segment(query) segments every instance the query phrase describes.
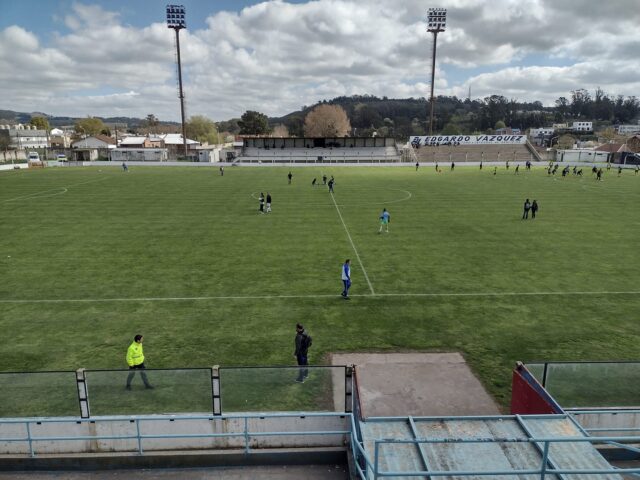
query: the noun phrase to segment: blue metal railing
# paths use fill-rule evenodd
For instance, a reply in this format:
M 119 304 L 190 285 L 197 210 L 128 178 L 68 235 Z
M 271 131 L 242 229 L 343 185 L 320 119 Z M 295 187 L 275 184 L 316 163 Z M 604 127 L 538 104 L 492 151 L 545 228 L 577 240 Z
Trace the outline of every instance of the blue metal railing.
M 594 437 L 462 438 L 375 439 L 368 443 L 373 452 L 368 452 L 357 432 L 359 419 L 351 413 L 266 413 L 213 416 L 209 415 L 138 416 L 128 417 L 101 417 L 90 419 L 70 418 L 60 419 L 52 418 L 10 419 L 0 420 L 0 425 L 24 424 L 26 435 L 13 437 L 0 437 L 0 442 L 23 442 L 28 445 L 29 455 L 33 457 L 37 455 L 38 442 L 63 442 L 109 440 L 135 440 L 138 455 L 145 455 L 145 440 L 157 439 L 220 438 L 238 438 L 243 440 L 242 447 L 247 455 L 252 453 L 251 440 L 260 437 L 289 436 L 293 437 L 334 435 L 349 436 L 349 445 L 354 458 L 362 460 L 354 462 L 354 468 L 359 479 L 367 480 L 400 476 L 405 477 L 484 476 L 499 476 L 538 475 L 544 480 L 547 475 L 579 474 L 592 475 L 640 474 L 640 468 L 594 468 L 570 469 L 557 467 L 551 460 L 550 449 L 552 445 L 565 443 L 614 444 L 621 442 L 640 443 L 640 437 Z M 430 465 L 423 471 L 383 471 L 382 464 L 381 448 L 386 445 L 405 444 L 414 445 L 417 450 L 423 452 L 423 444 L 484 444 L 522 443 L 535 445 L 540 454 L 540 466 L 536 468 L 527 468 L 511 470 L 439 470 Z M 115 422 L 135 422 L 135 433 L 116 435 L 61 435 L 35 436 L 32 427 L 37 424 L 73 424 Z M 238 431 L 223 433 L 192 433 L 144 434 L 142 427 L 145 422 L 177 421 L 210 421 L 239 420 L 242 426 Z M 327 430 L 271 431 L 251 431 L 249 422 L 254 419 L 293 418 L 315 418 L 347 418 L 347 428 Z M 506 418 L 499 416 L 480 416 L 476 417 L 438 417 L 442 419 L 479 419 Z M 537 415 L 536 418 L 558 418 L 552 415 Z M 393 419 L 385 417 L 374 421 L 390 421 Z
M 9 443 L 24 442 L 28 444 L 29 455 L 34 458 L 37 454 L 35 443 L 40 442 L 52 442 L 114 440 L 136 440 L 138 454 L 144 454 L 143 443 L 145 439 L 228 438 L 244 438 L 244 453 L 250 453 L 250 440 L 257 437 L 280 436 L 351 435 L 351 430 L 332 430 L 276 431 L 270 432 L 249 430 L 249 420 L 254 419 L 279 418 L 298 418 L 331 417 L 341 418 L 352 417 L 349 413 L 320 412 L 322 413 L 299 413 L 245 414 L 216 416 L 208 415 L 135 416 L 131 417 L 98 417 L 90 419 L 74 418 L 60 418 L 0 419 L 0 426 L 8 424 L 25 424 L 26 437 L 0 437 L 0 443 L 5 442 Z M 212 421 L 229 420 L 240 419 L 243 423 L 242 431 L 227 433 L 189 433 L 167 434 L 141 434 L 141 423 L 147 422 L 176 421 L 188 421 L 207 420 Z M 118 422 L 128 421 L 135 424 L 136 434 L 100 435 L 34 436 L 32 430 L 32 424 L 70 424 Z

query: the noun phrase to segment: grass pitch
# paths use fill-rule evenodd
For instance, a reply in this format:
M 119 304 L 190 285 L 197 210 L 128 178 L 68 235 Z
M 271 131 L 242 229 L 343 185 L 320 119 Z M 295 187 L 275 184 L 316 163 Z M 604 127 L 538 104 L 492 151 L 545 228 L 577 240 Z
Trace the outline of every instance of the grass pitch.
M 288 185 L 286 168 L 227 168 L 222 178 L 216 169 L 131 167 L 127 174 L 114 166 L 1 172 L 0 177 L 0 370 L 11 371 L 124 368 L 126 349 L 135 333 L 144 334 L 147 367 L 207 367 L 211 365 L 292 365 L 295 322 L 303 322 L 314 338 L 310 359 L 313 364 L 323 363 L 325 353 L 340 351 L 461 351 L 483 383 L 504 407 L 510 399 L 510 371 L 516 360 L 569 360 L 636 359 L 640 335 L 637 325 L 640 302 L 638 238 L 640 231 L 640 178 L 630 172 L 606 174 L 602 183 L 591 177 L 548 177 L 543 168 L 519 172 L 470 167 L 436 173 L 433 168 L 293 168 L 293 183 Z M 341 300 L 340 267 L 346 258 L 352 259 L 352 301 Z M 523 199 L 537 200 L 541 207 L 536 220 L 521 221 Z M 336 177 L 335 196 L 310 182 L 325 173 Z M 378 216 L 384 206 L 391 212 L 390 233 L 378 234 Z M 273 213 L 258 214 L 258 193 L 273 195 Z

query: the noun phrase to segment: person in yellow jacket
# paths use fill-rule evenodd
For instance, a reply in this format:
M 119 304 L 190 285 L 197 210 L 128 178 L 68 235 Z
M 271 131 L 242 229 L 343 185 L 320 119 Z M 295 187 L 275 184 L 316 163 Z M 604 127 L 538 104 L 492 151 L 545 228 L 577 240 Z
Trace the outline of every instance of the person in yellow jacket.
M 126 359 L 130 372 L 127 377 L 126 388 L 127 390 L 131 390 L 131 383 L 135 375 L 135 371 L 139 369 L 143 381 L 147 389 L 152 389 L 154 388 L 149 382 L 145 372 L 144 358 L 142 342 L 143 342 L 143 336 L 139 334 L 134 336 L 134 340 L 127 350 Z

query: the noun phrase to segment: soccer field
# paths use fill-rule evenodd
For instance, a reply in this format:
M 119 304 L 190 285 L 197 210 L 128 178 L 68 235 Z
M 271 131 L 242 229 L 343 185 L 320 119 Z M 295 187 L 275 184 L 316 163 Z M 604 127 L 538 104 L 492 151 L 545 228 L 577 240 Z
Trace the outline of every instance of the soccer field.
M 640 178 L 629 171 L 620 177 L 612 169 L 600 183 L 590 176 L 549 177 L 542 167 L 515 175 L 513 170 L 469 167 L 438 173 L 431 167 L 361 168 L 293 168 L 293 183 L 288 185 L 286 168 L 227 168 L 222 178 L 216 169 L 131 167 L 127 174 L 112 166 L 0 172 L 0 368 L 4 371 L 126 367 L 123 357 L 134 333 L 144 334 L 147 367 L 207 367 L 213 365 L 292 365 L 295 322 L 303 322 L 313 337 L 310 362 L 321 365 L 329 352 L 364 351 L 461 351 L 486 387 L 504 407 L 510 399 L 510 371 L 517 360 L 561 360 L 637 359 L 640 331 L 637 324 L 640 301 L 638 238 L 640 231 Z M 341 299 L 340 267 L 346 258 L 352 259 L 352 300 Z M 523 199 L 539 201 L 538 219 L 521 221 Z M 273 213 L 258 214 L 258 193 L 272 193 Z M 384 206 L 391 212 L 390 233 L 378 234 L 378 216 Z M 333 197 L 325 187 L 310 185 L 324 173 L 337 179 Z

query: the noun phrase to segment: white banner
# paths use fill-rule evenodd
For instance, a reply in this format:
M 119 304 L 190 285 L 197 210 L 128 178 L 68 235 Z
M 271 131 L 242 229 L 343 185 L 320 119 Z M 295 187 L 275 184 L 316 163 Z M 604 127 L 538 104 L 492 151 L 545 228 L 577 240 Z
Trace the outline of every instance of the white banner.
M 476 145 L 499 144 L 526 144 L 526 135 L 452 135 L 444 136 L 415 136 L 410 139 L 411 145 L 415 147 L 421 146 L 462 145 Z

